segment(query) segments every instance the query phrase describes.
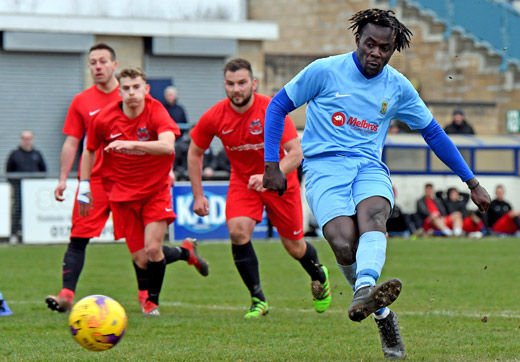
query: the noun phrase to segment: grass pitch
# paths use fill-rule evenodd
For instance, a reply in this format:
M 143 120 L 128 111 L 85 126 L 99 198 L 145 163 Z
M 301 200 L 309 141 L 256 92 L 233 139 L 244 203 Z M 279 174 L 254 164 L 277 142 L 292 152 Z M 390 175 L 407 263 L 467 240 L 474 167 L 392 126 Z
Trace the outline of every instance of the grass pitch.
M 200 276 L 193 267 L 181 261 L 168 266 L 160 301 L 161 317 L 155 318 L 142 316 L 137 302 L 135 274 L 125 244 L 92 244 L 87 249 L 87 260 L 77 288 L 76 300 L 91 294 L 104 294 L 118 300 L 125 308 L 129 318 L 129 323 L 125 336 L 117 346 L 106 352 L 92 352 L 84 349 L 73 340 L 67 325 L 68 315 L 49 311 L 44 301 L 46 294 L 56 294 L 61 286 L 61 263 L 66 246 L 0 246 L 0 290 L 14 314 L 10 317 L 0 317 L 0 361 L 62 361 L 66 360 L 161 361 L 384 361 L 376 325 L 371 316 L 361 323 L 352 323 L 347 316 L 347 309 L 353 295 L 336 266 L 332 252 L 325 241 L 313 242 L 320 254 L 321 262 L 329 267 L 333 296 L 331 308 L 321 315 L 313 310 L 309 279 L 299 264 L 286 253 L 280 243 L 256 241 L 254 245 L 259 259 L 263 288 L 271 308 L 269 315 L 259 320 L 244 320 L 243 316 L 250 304 L 249 296 L 233 264 L 229 243 L 200 243 L 199 251 L 210 263 L 210 275 L 206 278 Z M 389 239 L 387 261 L 380 281 L 397 276 L 403 283 L 403 292 L 392 308 L 399 316 L 402 334 L 408 350 L 408 360 L 427 361 L 520 361 L 520 275 L 519 271 L 520 239 L 491 239 L 475 240 L 438 238 L 414 240 Z

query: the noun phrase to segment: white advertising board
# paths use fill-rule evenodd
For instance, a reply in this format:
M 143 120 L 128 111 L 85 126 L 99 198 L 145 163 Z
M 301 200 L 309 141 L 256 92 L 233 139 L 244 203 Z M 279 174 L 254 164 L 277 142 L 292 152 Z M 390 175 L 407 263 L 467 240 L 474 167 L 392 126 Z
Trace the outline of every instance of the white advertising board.
M 69 241 L 70 235 L 72 213 L 78 181 L 74 179 L 67 180 L 67 187 L 64 194 L 65 200 L 61 202 L 56 201 L 54 195 L 54 190 L 57 185 L 57 180 L 53 179 L 26 179 L 21 182 L 22 204 L 22 237 L 23 243 L 34 244 L 63 243 Z M 112 217 L 110 217 L 105 226 L 100 236 L 91 240 L 93 241 L 114 241 L 113 234 L 113 230 Z
M 7 183 L 0 183 L 0 237 L 9 237 L 11 232 L 10 228 L 11 222 L 11 194 L 10 185 Z

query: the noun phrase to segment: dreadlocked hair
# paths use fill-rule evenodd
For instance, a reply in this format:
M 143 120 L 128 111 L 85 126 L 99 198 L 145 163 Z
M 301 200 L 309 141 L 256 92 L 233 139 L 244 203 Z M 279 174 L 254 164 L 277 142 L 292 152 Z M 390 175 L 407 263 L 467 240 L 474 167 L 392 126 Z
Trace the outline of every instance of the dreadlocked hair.
M 394 11 L 390 10 L 383 10 L 375 8 L 356 12 L 349 20 L 352 24 L 349 28 L 353 31 L 356 36 L 361 36 L 362 31 L 365 26 L 370 23 L 381 26 L 393 28 L 394 34 L 395 47 L 397 51 L 410 46 L 410 39 L 413 34 L 410 30 L 395 17 Z

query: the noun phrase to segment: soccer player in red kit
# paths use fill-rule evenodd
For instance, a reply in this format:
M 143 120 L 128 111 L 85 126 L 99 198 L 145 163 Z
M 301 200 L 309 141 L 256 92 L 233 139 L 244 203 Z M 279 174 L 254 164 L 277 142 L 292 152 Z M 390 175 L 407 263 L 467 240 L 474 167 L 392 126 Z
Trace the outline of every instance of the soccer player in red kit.
M 150 88 L 146 83 L 146 76 L 139 68 L 128 68 L 121 71 L 119 75 L 121 101 L 109 104 L 99 112 L 88 131 L 86 148 L 82 157 L 80 184 L 77 198 L 80 215 L 88 216 L 95 199 L 90 189 L 90 180 L 95 162 L 96 150 L 101 149 L 105 151 L 103 155 L 102 181 L 108 196 L 110 208 L 113 212 L 115 238 L 125 238 L 135 264 L 148 273 L 148 297 L 143 309 L 144 315 L 158 315 L 159 296 L 167 263 L 162 244 L 168 224 L 174 221 L 175 217 L 172 208 L 169 181 L 169 175 L 174 159 L 174 140 L 181 132 L 160 102 L 147 96 Z
M 324 312 L 330 305 L 331 293 L 326 266 L 320 265 L 316 249 L 303 239 L 302 205 L 299 184 L 296 171 L 303 157 L 299 139 L 294 125 L 288 117 L 280 146 L 281 168 L 287 176 L 288 192 L 281 196 L 262 187 L 264 163 L 264 117 L 270 98 L 256 93 L 257 81 L 253 76 L 250 61 L 238 58 L 229 61 L 224 67 L 225 89 L 228 98 L 217 103 L 204 114 L 191 132 L 192 141 L 188 153 L 188 167 L 194 198 L 193 211 L 200 216 L 206 216 L 210 213 L 208 199 L 204 196 L 201 177 L 204 153 L 215 136 L 221 139 L 231 165 L 230 181 L 226 204 L 226 219 L 232 245 L 233 258 L 239 273 L 250 292 L 252 299 L 252 304 L 245 318 L 257 318 L 266 314 L 269 307 L 261 287 L 257 258 L 251 241 L 251 237 L 255 224 L 261 221 L 264 206 L 273 224 L 277 229 L 285 248 L 291 256 L 298 260 L 311 278 L 311 286 L 315 308 L 319 312 Z
M 108 104 L 122 99 L 119 93 L 119 83 L 115 76 L 117 68 L 116 55 L 114 49 L 102 42 L 90 48 L 89 53 L 88 68 L 95 84 L 91 87 L 75 96 L 69 108 L 63 129 L 63 133 L 67 135 L 61 151 L 61 165 L 59 183 L 55 190 L 55 197 L 59 202 L 64 200 L 63 193 L 66 187 L 66 181 L 71 170 L 80 141 L 85 135 L 93 118 Z M 78 205 L 74 203 L 70 241 L 63 259 L 62 270 L 62 289 L 57 296 L 48 295 L 45 300 L 49 309 L 67 313 L 72 308 L 76 286 L 84 264 L 86 247 L 92 237 L 99 236 L 110 214 L 110 209 L 107 196 L 101 182 L 101 152 L 100 150 L 91 175 L 90 186 L 95 202 L 89 216 L 84 218 L 79 215 Z M 189 239 L 183 246 L 189 250 L 181 250 L 180 258 L 194 264 L 201 273 L 205 273 L 207 268 L 192 259 L 191 254 L 196 255 L 196 244 Z M 145 303 L 147 297 L 146 280 L 146 271 L 142 270 L 134 263 L 139 289 L 138 297 L 141 304 Z M 180 250 L 165 250 L 173 261 Z
M 89 51 L 88 67 L 93 80 L 94 85 L 75 96 L 69 108 L 63 129 L 66 138 L 62 148 L 59 183 L 54 192 L 56 200 L 60 201 L 64 200 L 63 194 L 66 188 L 66 182 L 72 167 L 80 141 L 85 135 L 94 116 L 105 106 L 110 103 L 121 99 L 118 90 L 118 82 L 115 76 L 117 64 L 115 51 L 108 45 L 101 43 L 91 47 Z M 71 234 L 69 243 L 63 259 L 62 289 L 58 296 L 47 295 L 46 301 L 48 308 L 62 312 L 68 312 L 72 306 L 76 285 L 83 267 L 85 258 L 85 250 L 90 238 L 100 235 L 110 214 L 108 202 L 101 183 L 100 168 L 102 157 L 97 157 L 97 161 L 94 167 L 91 180 L 91 189 L 96 201 L 88 218 L 82 218 L 79 214 L 76 202 L 73 209 Z

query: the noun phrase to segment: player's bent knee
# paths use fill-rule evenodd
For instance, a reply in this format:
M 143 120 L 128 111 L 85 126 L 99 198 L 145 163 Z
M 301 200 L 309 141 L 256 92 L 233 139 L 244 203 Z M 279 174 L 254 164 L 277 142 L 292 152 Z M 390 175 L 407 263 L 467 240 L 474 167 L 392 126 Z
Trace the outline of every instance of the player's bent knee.
M 302 258 L 304 255 L 306 251 L 306 244 L 304 240 L 305 239 L 293 240 L 289 239 L 282 237 L 281 236 L 281 240 L 287 252 L 294 258 L 298 260 Z

